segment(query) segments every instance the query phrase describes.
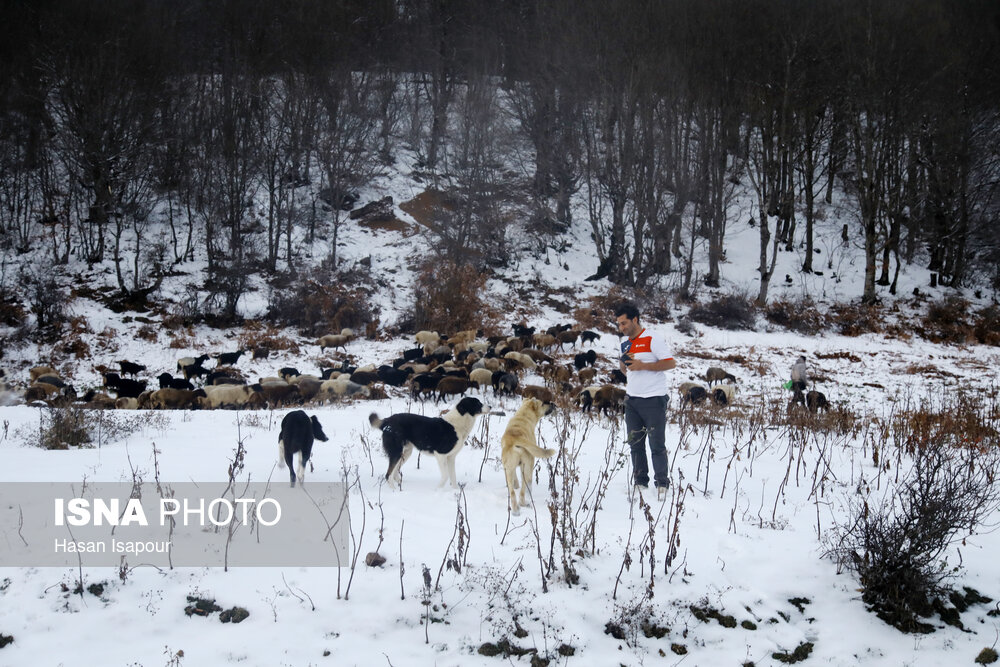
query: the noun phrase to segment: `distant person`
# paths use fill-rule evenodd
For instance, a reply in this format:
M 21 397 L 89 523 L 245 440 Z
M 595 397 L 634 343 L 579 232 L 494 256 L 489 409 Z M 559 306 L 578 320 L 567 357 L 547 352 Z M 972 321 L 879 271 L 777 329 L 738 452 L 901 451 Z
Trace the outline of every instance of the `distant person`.
M 620 368 L 626 375 L 625 423 L 627 432 L 627 441 L 630 446 L 634 483 L 639 490 L 648 489 L 649 471 L 646 450 L 646 440 L 648 435 L 658 501 L 665 501 L 669 480 L 669 470 L 665 444 L 666 411 L 668 403 L 668 391 L 665 371 L 675 368 L 676 364 L 669 347 L 661 337 L 645 329 L 640 323 L 640 312 L 634 304 L 626 302 L 619 305 L 614 312 L 618 329 L 626 339 L 620 343 L 621 354 Z
M 792 367 L 791 374 L 791 389 L 796 392 L 801 392 L 805 391 L 808 381 L 805 356 L 800 356 Z

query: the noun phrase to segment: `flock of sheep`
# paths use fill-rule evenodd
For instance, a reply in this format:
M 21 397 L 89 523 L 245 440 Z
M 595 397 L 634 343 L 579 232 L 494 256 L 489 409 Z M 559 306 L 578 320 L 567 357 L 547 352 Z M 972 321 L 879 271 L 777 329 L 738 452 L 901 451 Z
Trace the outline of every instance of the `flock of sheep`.
M 475 330 L 460 331 L 446 336 L 433 331 L 418 331 L 414 346 L 386 364 L 355 367 L 345 357 L 311 375 L 292 367 L 281 368 L 277 375 L 249 381 L 237 364 L 247 350 L 180 358 L 173 372 L 142 378 L 147 367 L 127 360 L 119 360 L 117 369 L 99 366 L 104 386 L 81 395 L 49 365 L 30 369 L 30 383 L 22 397 L 28 404 L 66 405 L 74 403 L 88 408 L 147 409 L 250 409 L 326 403 L 346 396 L 384 398 L 386 386 L 407 387 L 412 398 L 439 401 L 490 388 L 498 395 L 519 395 L 553 403 L 560 398 L 572 400 L 583 410 L 611 414 L 623 411 L 625 376 L 592 349 L 600 334 L 563 324 L 539 331 L 522 323 L 513 325 L 513 335 L 484 337 Z M 736 377 L 720 368 L 711 367 L 704 376 L 708 386 L 688 381 L 679 386 L 682 407 L 707 401 L 720 405 L 731 405 L 736 395 Z M 329 349 L 346 351 L 355 334 L 346 328 L 338 334 L 325 335 L 316 341 L 321 353 Z M 540 377 L 542 382 L 524 385 L 525 376 Z M 608 368 L 599 379 L 598 363 Z M 210 359 L 216 360 L 212 367 L 205 366 Z

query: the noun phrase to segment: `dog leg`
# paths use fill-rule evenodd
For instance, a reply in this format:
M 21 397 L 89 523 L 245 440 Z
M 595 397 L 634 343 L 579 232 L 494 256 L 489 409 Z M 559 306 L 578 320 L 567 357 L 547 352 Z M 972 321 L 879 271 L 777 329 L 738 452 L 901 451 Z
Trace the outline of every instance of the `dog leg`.
M 516 515 L 520 514 L 520 509 L 517 497 L 518 482 L 516 472 L 516 465 L 509 465 L 504 461 L 504 469 L 508 492 L 509 505 L 511 514 Z
M 299 465 L 297 471 L 297 475 L 300 483 L 304 483 L 305 474 L 306 470 L 306 464 L 307 460 L 301 451 L 299 454 Z
M 439 466 L 441 475 L 441 479 L 437 488 L 442 488 L 449 479 L 448 457 L 437 453 L 433 454 Z
M 279 440 L 279 447 L 278 468 L 285 468 L 285 449 L 283 440 Z
M 531 488 L 533 480 L 533 474 L 534 460 L 530 455 L 524 454 L 521 459 L 520 467 L 521 473 L 521 477 L 523 482 L 521 490 L 521 504 L 526 507 L 530 501 L 533 505 L 533 499 L 531 493 Z

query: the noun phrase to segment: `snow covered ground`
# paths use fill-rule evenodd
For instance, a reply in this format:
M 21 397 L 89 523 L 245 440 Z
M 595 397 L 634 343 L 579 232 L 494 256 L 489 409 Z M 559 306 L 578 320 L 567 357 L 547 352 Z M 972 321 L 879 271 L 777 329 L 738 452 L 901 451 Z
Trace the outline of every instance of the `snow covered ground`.
M 366 416 L 407 411 L 435 414 L 443 406 L 415 403 L 394 390 L 387 399 L 308 408 L 323 424 L 331 441 L 316 444 L 310 481 L 351 479 L 351 521 L 361 557 L 377 549 L 387 560 L 380 568 L 358 563 L 348 590 L 349 568 L 133 568 L 122 581 L 117 568 L 85 568 L 82 595 L 73 593 L 79 574 L 74 568 L 0 568 L 0 633 L 15 639 L 0 651 L 2 665 L 474 665 L 529 664 L 533 654 L 504 657 L 513 648 L 530 649 L 553 665 L 778 665 L 772 654 L 812 644 L 808 665 L 966 665 L 1000 636 L 996 603 L 974 605 L 961 615 L 966 631 L 932 620 L 940 629 L 929 635 L 904 635 L 865 610 L 857 580 L 826 557 L 831 527 L 845 519 L 847 502 L 861 478 L 888 483 L 872 462 L 873 428 L 907 403 L 940 407 L 958 386 L 995 398 L 1000 350 L 988 347 L 936 345 L 917 338 L 793 334 L 761 321 L 757 331 L 723 331 L 695 324 L 693 332 L 680 333 L 675 319 L 651 325 L 672 343 L 678 363 L 670 384 L 702 377 L 707 366 L 724 366 L 741 380 L 736 410 L 767 419 L 731 418 L 727 409 L 709 410 L 699 426 L 671 405 L 667 439 L 672 465 L 672 495 L 663 505 L 634 493 L 619 421 L 566 409 L 540 424 L 540 445 L 560 448 L 560 457 L 536 464 L 535 510 L 509 517 L 499 454 L 499 436 L 519 401 L 485 396 L 494 414 L 480 419 L 470 444 L 457 458 L 460 491 L 437 489 L 438 467 L 427 457 L 406 463 L 402 491 L 384 486 L 385 456 Z M 138 468 L 150 480 L 155 446 L 162 481 L 223 481 L 239 436 L 246 437 L 246 477 L 284 481 L 286 472 L 275 470 L 278 426 L 284 411 L 244 413 L 230 411 L 143 413 L 131 433 L 92 448 L 48 452 L 32 445 L 41 409 L 22 405 L 0 408 L 0 481 L 124 481 Z M 82 299 L 72 309 L 90 322 L 93 359 L 66 362 L 63 369 L 80 387 L 100 384 L 94 365 L 130 358 L 147 364 L 153 377 L 185 354 L 236 349 L 235 332 L 197 327 L 188 350 L 136 338 L 138 324 Z M 861 295 L 862 257 L 857 246 L 840 242 L 841 208 L 831 206 L 817 242 L 820 276 L 799 274 L 800 251 L 780 252 L 771 298 L 809 296 L 824 306 Z M 391 284 L 376 295 L 385 323 L 395 322 L 410 306 L 412 275 L 407 261 L 426 246 L 425 232 L 410 236 L 347 224 L 340 235 L 346 264 L 372 255 L 372 270 Z M 576 303 L 607 291 L 608 284 L 583 282 L 598 267 L 584 222 L 568 233 L 566 249 L 530 252 L 490 284 L 491 296 L 504 304 L 516 282 L 538 278 L 550 287 L 574 289 Z M 798 355 L 806 355 L 819 390 L 865 425 L 849 435 L 785 426 L 782 385 Z M 997 514 L 947 554 L 949 564 L 962 563 L 957 583 L 999 598 Z M 722 290 L 756 294 L 757 229 L 734 221 L 728 236 Z M 190 595 L 248 609 L 250 617 L 238 625 L 183 614 Z M 413 343 L 400 338 L 352 342 L 347 351 L 362 364 L 384 362 Z M 251 377 L 271 375 L 281 366 L 313 367 L 315 347 L 305 352 L 238 364 Z M 907 266 L 900 279 L 899 318 L 913 316 L 906 297 L 916 287 L 936 298 L 946 291 L 927 289 L 925 271 Z M 17 379 L 48 350 L 29 341 L 4 359 Z M 421 189 L 400 175 L 363 194 L 363 202 L 391 192 L 400 203 Z M 537 303 L 531 323 L 546 327 L 568 317 Z M 245 315 L 259 314 L 266 304 L 261 290 L 241 303 Z M 595 347 L 613 359 L 617 341 L 605 333 Z M 465 534 L 461 552 L 454 536 L 460 511 Z M 483 655 L 479 648 L 505 641 L 498 656 Z M 548 504 L 555 497 L 556 533 Z M 113 419 L 134 419 L 135 413 L 114 413 Z M 86 590 L 91 584 L 104 584 L 98 595 Z M 327 254 L 319 242 L 313 256 Z

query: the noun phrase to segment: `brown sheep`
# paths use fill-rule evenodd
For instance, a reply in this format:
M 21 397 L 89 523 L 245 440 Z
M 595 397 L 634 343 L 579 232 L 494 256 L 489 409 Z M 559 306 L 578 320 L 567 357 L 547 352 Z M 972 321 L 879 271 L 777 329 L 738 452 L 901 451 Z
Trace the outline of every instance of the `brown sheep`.
M 535 385 L 528 385 L 523 388 L 521 393 L 523 398 L 535 398 L 545 403 L 552 403 L 554 400 L 554 396 L 551 390 L 546 387 Z
M 532 338 L 533 344 L 538 348 L 543 349 L 550 348 L 556 345 L 557 341 L 555 336 L 543 333 L 535 333 Z
M 465 394 L 475 383 L 466 378 L 451 376 L 444 376 L 437 384 L 437 395 L 436 402 L 442 399 L 447 395 Z
M 300 403 L 300 397 L 299 387 L 295 385 L 284 385 L 270 384 L 268 385 L 261 385 L 259 392 L 264 402 L 270 407 L 274 407 Z
M 522 350 L 522 354 L 528 356 L 537 363 L 550 363 L 554 361 L 553 358 L 540 350 L 532 348 L 526 348 Z
M 737 382 L 736 378 L 731 374 L 727 372 L 723 369 L 718 367 L 711 367 L 707 369 L 705 376 L 707 382 L 710 388 L 714 382 L 722 382 L 727 380 L 733 383 Z
M 569 330 L 560 332 L 556 336 L 560 349 L 567 343 L 571 343 L 574 348 L 579 337 L 579 332 L 574 330 Z
M 592 383 L 597 374 L 596 368 L 592 367 L 588 367 L 580 370 L 577 374 L 580 382 L 585 385 L 588 385 Z
M 602 411 L 605 415 L 615 412 L 624 412 L 624 406 L 626 395 L 625 389 L 612 385 L 604 385 L 595 393 L 593 402 L 595 407 Z
M 58 372 L 53 368 L 49 366 L 39 366 L 30 369 L 29 371 L 30 381 L 33 383 L 40 377 L 44 375 L 53 375 L 58 376 Z
M 206 399 L 206 394 L 203 389 L 193 390 L 183 390 L 168 388 L 152 391 L 146 399 L 146 404 L 149 409 L 186 409 L 199 407 L 200 399 Z

